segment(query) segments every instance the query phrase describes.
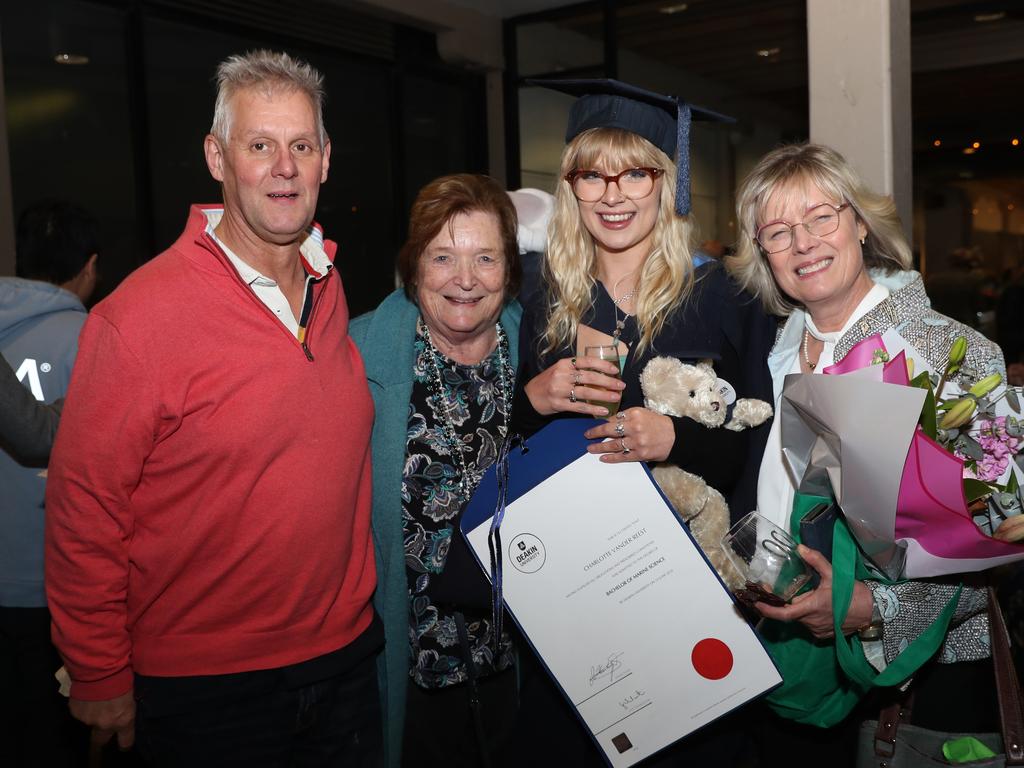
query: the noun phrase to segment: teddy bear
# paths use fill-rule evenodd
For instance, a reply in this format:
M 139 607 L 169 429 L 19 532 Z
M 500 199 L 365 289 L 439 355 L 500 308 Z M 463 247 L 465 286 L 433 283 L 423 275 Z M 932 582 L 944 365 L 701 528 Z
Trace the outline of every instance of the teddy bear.
M 710 428 L 723 427 L 735 431 L 757 426 L 768 420 L 773 412 L 771 405 L 761 400 L 743 398 L 736 400 L 730 418 L 717 378 L 710 361 L 701 361 L 695 366 L 671 357 L 656 357 L 649 362 L 641 374 L 640 381 L 647 408 L 666 415 L 690 418 Z M 734 590 L 743 586 L 740 576 L 727 560 L 721 545 L 722 539 L 729 529 L 729 510 L 724 497 L 701 478 L 674 465 L 661 463 L 654 467 L 652 474 L 661 489 L 727 586 Z

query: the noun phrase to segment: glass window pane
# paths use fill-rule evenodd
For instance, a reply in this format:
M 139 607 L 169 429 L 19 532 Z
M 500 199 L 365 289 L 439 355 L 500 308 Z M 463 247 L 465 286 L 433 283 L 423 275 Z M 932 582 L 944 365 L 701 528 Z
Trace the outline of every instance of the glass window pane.
M 393 186 L 391 118 L 388 70 L 383 66 L 338 55 L 328 56 L 286 46 L 289 52 L 308 61 L 324 74 L 326 93 L 324 122 L 331 141 L 331 166 L 327 182 L 321 188 L 316 218 L 329 238 L 339 243 L 337 264 L 346 286 L 352 316 L 372 308 L 394 287 L 392 256 L 397 250 Z M 191 202 L 220 202 L 220 189 L 207 170 L 202 144 L 212 120 L 215 91 L 213 80 L 218 63 L 229 55 L 263 47 L 283 48 L 279 45 L 227 32 L 209 30 L 157 18 L 145 19 L 150 142 L 154 206 L 158 247 L 165 248 L 180 234 Z M 188 40 L 188 56 L 181 56 L 182 40 Z
M 125 63 L 125 25 L 121 11 L 102 5 L 72 0 L 41 0 L 31 3 L 8 3 L 3 7 L 2 28 L 7 121 L 15 215 L 42 198 L 64 198 L 87 208 L 99 220 L 102 252 L 99 263 L 101 280 L 93 300 L 100 299 L 137 265 L 140 246 L 136 225 L 135 186 Z M 57 64 L 54 58 L 59 53 L 88 57 L 88 64 Z

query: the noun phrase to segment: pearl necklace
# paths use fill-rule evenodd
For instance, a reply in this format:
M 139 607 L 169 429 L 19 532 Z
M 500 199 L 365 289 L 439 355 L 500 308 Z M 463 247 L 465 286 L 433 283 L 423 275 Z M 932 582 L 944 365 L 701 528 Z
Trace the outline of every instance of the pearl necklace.
M 441 432 L 451 454 L 455 456 L 459 466 L 459 492 L 464 503 L 469 500 L 482 474 L 479 470 L 475 475 L 471 476 L 463 454 L 470 449 L 459 437 L 445 393 L 445 388 L 441 372 L 447 360 L 435 347 L 426 324 L 420 318 L 418 322 L 420 332 L 426 342 L 427 359 L 432 376 L 428 380 L 428 385 L 435 412 L 441 415 Z M 503 412 L 502 437 L 507 436 L 511 407 L 511 396 L 512 368 L 510 360 L 508 339 L 499 321 L 495 326 L 497 335 L 498 369 L 502 400 L 505 407 Z
M 802 347 L 803 356 L 806 364 L 811 372 L 815 370 L 817 363 L 810 360 L 808 352 L 809 330 L 805 328 L 805 330 Z

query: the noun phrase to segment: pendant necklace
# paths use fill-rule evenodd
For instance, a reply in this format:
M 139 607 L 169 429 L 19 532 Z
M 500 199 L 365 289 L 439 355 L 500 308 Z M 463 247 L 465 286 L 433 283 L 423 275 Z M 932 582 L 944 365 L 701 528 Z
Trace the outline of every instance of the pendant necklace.
M 621 334 L 625 326 L 625 319 L 631 315 L 623 309 L 622 311 L 623 315 L 622 319 L 619 318 L 620 304 L 632 298 L 637 293 L 637 286 L 621 296 L 616 298 L 615 293 L 619 284 L 625 279 L 633 274 L 636 270 L 634 269 L 622 277 L 613 284 L 611 296 L 615 313 L 615 328 L 612 335 L 612 345 L 617 347 L 620 339 Z
M 440 417 L 439 430 L 452 455 L 456 458 L 460 474 L 459 481 L 459 492 L 464 502 L 469 500 L 482 472 L 480 468 L 472 478 L 463 453 L 472 449 L 460 439 L 452 414 L 449 399 L 445 397 L 445 388 L 441 370 L 446 367 L 447 359 L 438 351 L 424 322 L 420 318 L 419 329 L 426 343 L 427 359 L 431 375 L 426 379 L 435 411 Z M 501 437 L 507 436 L 511 407 L 511 389 L 513 378 L 509 350 L 509 341 L 499 321 L 495 326 L 497 335 L 498 369 L 500 391 L 503 405 Z

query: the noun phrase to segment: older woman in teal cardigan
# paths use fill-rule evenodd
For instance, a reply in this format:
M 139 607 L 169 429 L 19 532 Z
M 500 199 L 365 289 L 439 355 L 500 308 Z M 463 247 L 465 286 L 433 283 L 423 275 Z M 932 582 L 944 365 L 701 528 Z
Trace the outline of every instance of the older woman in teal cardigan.
M 361 350 L 376 409 L 373 437 L 373 525 L 378 579 L 375 606 L 385 626 L 386 645 L 379 665 L 387 765 L 479 765 L 497 762 L 509 743 L 518 705 L 513 645 L 509 635 L 493 636 L 486 578 L 470 558 L 457 529 L 461 513 L 508 431 L 516 368 L 521 309 L 514 299 L 520 279 L 514 207 L 502 186 L 487 176 L 464 174 L 439 178 L 422 189 L 412 208 L 408 238 L 398 258 L 403 287 L 390 295 L 372 312 L 353 321 L 349 333 Z

